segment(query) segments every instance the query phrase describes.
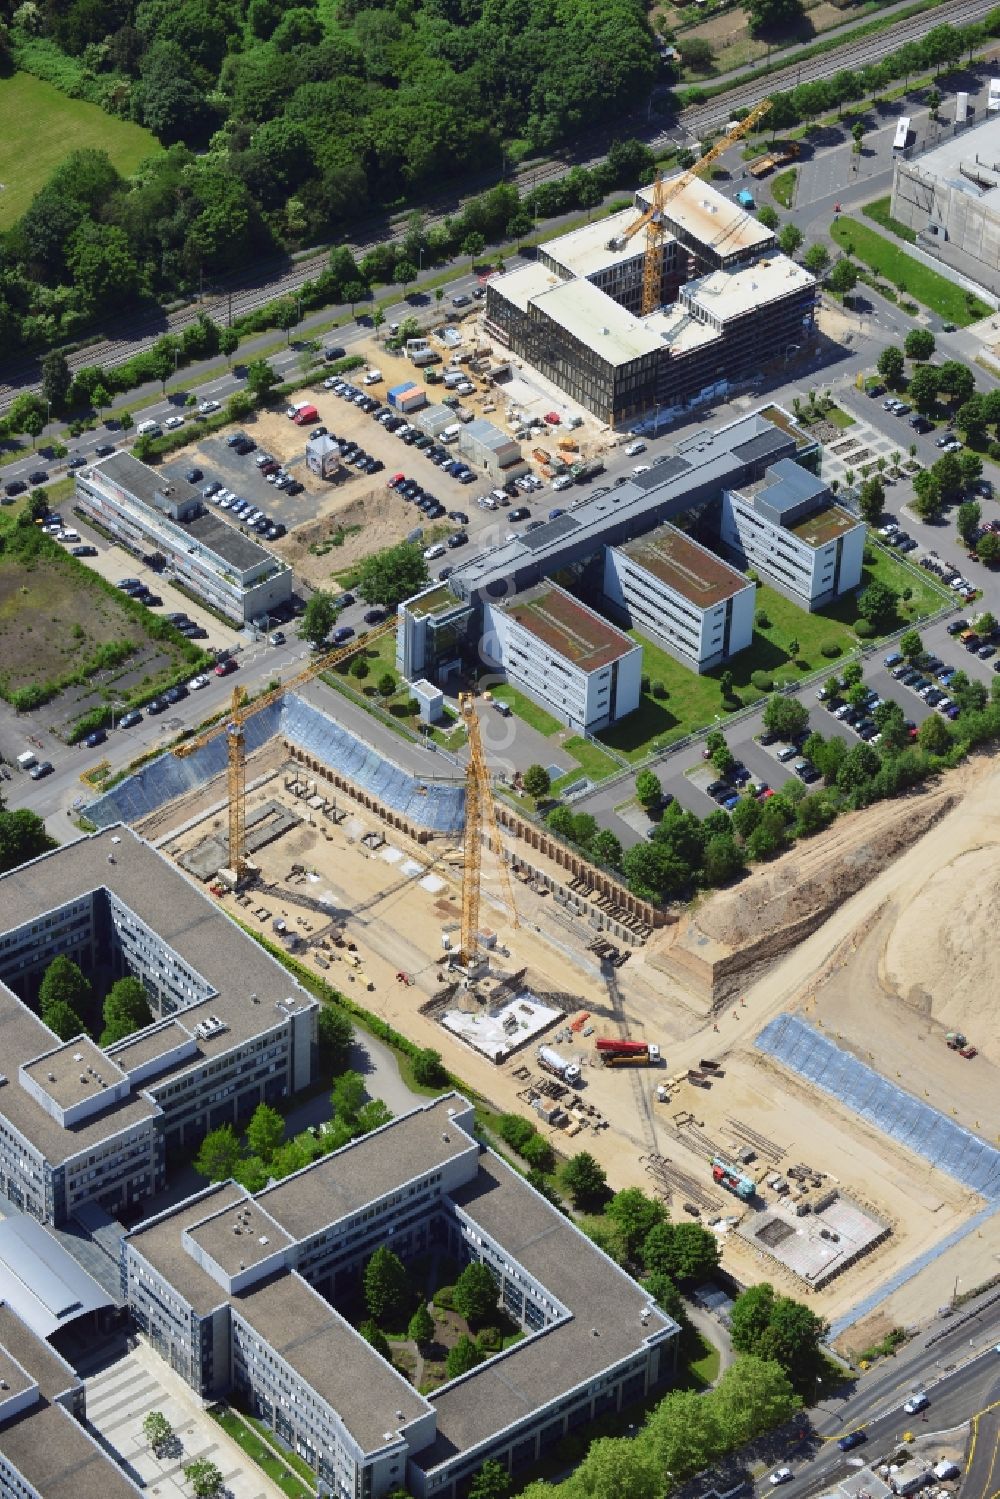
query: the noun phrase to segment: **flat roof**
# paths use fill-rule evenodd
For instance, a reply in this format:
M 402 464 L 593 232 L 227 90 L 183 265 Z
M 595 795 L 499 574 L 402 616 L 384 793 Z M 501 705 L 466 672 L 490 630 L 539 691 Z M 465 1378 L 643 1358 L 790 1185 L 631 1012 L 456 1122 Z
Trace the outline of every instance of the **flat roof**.
M 666 205 L 664 211 L 666 225 L 683 231 L 721 257 L 754 249 L 761 250 L 774 243 L 774 234 L 746 210 L 728 199 L 710 184 L 695 178 L 676 193 Z M 636 197 L 647 205 L 651 200 L 652 188 L 641 188 Z M 679 173 L 664 183 L 668 192 Z
M 814 548 L 822 546 L 862 524 L 857 518 L 834 502 L 821 506 L 804 517 L 787 525 L 785 529 L 801 541 Z
M 594 671 L 636 649 L 636 644 L 625 634 L 554 583 L 544 582 L 512 598 L 501 606 L 505 613 L 544 644 L 586 672 Z
M 221 1268 L 225 1274 L 232 1277 L 292 1245 L 293 1239 L 258 1203 L 251 1199 L 225 1206 L 218 1212 L 188 1230 L 190 1239 Z
M 446 584 L 442 583 L 406 601 L 405 606 L 406 610 L 418 619 L 437 614 L 445 614 L 456 608 L 460 607 L 461 603 Z
M 21 1417 L 0 1428 L 0 1447 L 4 1456 L 45 1499 L 135 1499 L 141 1492 L 118 1466 L 88 1435 L 85 1429 L 58 1403 L 30 1409 Z
M 650 1296 L 581 1232 L 490 1151 L 480 1155 L 478 1177 L 452 1194 L 456 1208 L 497 1242 L 570 1313 L 567 1319 L 536 1336 L 528 1337 L 466 1379 L 450 1385 L 432 1398 L 437 1415 L 438 1438 L 429 1448 L 410 1457 L 423 1472 L 489 1438 L 505 1426 L 531 1416 L 537 1410 L 641 1350 L 649 1341 L 675 1332 L 677 1325 L 654 1305 Z
M 360 1334 L 295 1271 L 271 1279 L 232 1299 L 233 1310 L 341 1416 L 351 1435 L 368 1453 L 396 1440 L 401 1428 L 425 1415 L 432 1405 L 400 1374 L 381 1358 Z
M 898 168 L 908 174 L 917 173 L 938 179 L 995 209 L 1000 206 L 1000 186 L 983 189 L 961 174 L 963 164 L 973 171 L 978 168 L 986 179 L 1000 175 L 993 163 L 1000 163 L 1000 114 L 986 114 L 982 122 L 946 140 L 913 160 L 898 161 Z
M 129 1073 L 168 1053 L 192 1039 L 192 1032 L 175 1018 L 171 1017 L 115 1045 L 113 1051 L 113 1060 L 125 1073 Z
M 0 1347 L 21 1366 L 38 1386 L 42 1397 L 50 1401 L 74 1388 L 79 1382 L 74 1372 L 46 1341 L 35 1334 L 7 1303 L 0 1302 Z
M 491 278 L 487 289 L 494 291 L 519 309 L 522 313 L 526 312 L 529 303 L 536 297 L 563 283 L 556 272 L 535 261 L 506 272 L 501 276 Z
M 207 509 L 198 488 L 181 477 L 158 472 L 128 453 L 116 453 L 89 466 L 84 472 L 106 477 L 151 511 L 159 522 L 176 527 L 185 535 L 190 534 L 201 544 L 242 572 L 247 571 L 264 561 L 275 560 L 266 548 L 251 540 L 213 511 Z M 155 496 L 169 490 L 170 498 L 181 503 L 198 501 L 203 513 L 187 521 L 176 521 L 156 505 Z
M 638 220 L 643 210 L 633 205 L 616 213 L 593 221 L 541 245 L 538 252 L 549 257 L 572 275 L 587 278 L 611 266 L 640 258 L 644 255 L 646 243 L 644 231 L 636 234 L 620 248 L 614 248 L 629 227 Z
M 295 1240 L 304 1238 L 382 1198 L 409 1181 L 477 1147 L 462 1130 L 450 1124 L 455 1095 L 451 1094 L 434 1100 L 385 1129 L 367 1135 L 261 1192 L 257 1200 Z M 386 1130 L 391 1131 L 391 1148 L 387 1148 Z
M 701 278 L 690 282 L 682 289 L 682 300 L 703 308 L 711 315 L 725 322 L 753 311 L 763 305 L 782 299 L 790 294 L 816 285 L 816 280 L 807 270 L 784 255 L 778 254 L 749 266 L 716 270 Z
M 192 1256 L 184 1245 L 183 1235 L 211 1216 L 252 1200 L 249 1193 L 234 1181 L 211 1186 L 157 1217 L 140 1224 L 126 1236 L 126 1242 L 145 1258 L 155 1271 L 177 1290 L 198 1316 L 204 1316 L 228 1300 L 227 1292 Z
M 68 843 L 0 877 L 0 932 L 26 925 L 88 893 L 111 892 L 205 980 L 210 996 L 175 1017 L 185 1030 L 210 1014 L 218 1015 L 226 1028 L 209 1038 L 196 1037 L 197 1049 L 191 1056 L 169 1065 L 149 1086 L 158 1087 L 168 1079 L 251 1038 L 283 1026 L 286 1014 L 275 1007 L 290 1001 L 295 1008 L 316 1008 L 316 1002 L 191 879 L 164 855 L 124 825 L 118 824 Z M 5 985 L 0 982 L 0 1056 L 11 1081 L 0 1092 L 0 1112 L 55 1164 L 63 1161 L 96 1142 L 158 1113 L 156 1104 L 140 1092 L 65 1129 L 11 1074 L 61 1043 Z M 100 1061 L 92 1064 L 106 1077 L 113 1064 L 107 1054 L 96 1049 Z M 147 1033 L 141 1033 L 131 1045 L 141 1051 Z M 45 1081 L 46 1063 L 39 1064 Z
M 11 1353 L 0 1344 L 0 1411 L 4 1402 L 18 1396 L 35 1387 L 36 1382 Z
M 717 329 L 697 319 L 683 303 L 677 302 L 668 307 L 657 311 L 645 319 L 647 325 L 674 354 L 681 354 L 703 346 L 718 339 L 721 335 Z
M 746 577 L 674 526 L 668 524 L 622 545 L 618 550 L 681 596 L 701 609 L 709 608 L 753 585 Z
M 93 1098 L 108 1086 L 126 1081 L 122 1069 L 103 1052 L 89 1036 L 80 1035 L 31 1062 L 24 1064 L 22 1071 L 63 1110 Z
M 661 346 L 662 340 L 646 321 L 630 312 L 589 281 L 580 279 L 561 283 L 534 298 L 532 304 L 611 365 L 622 365 L 656 352 Z

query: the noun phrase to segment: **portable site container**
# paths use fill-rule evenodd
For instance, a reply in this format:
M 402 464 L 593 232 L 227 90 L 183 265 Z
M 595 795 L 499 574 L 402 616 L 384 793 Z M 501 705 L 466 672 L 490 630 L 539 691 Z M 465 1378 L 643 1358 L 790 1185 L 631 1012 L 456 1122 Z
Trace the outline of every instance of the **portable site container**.
M 390 389 L 387 396 L 389 405 L 395 408 L 398 408 L 399 397 L 407 391 L 415 388 L 416 382 L 411 380 L 400 384 Z

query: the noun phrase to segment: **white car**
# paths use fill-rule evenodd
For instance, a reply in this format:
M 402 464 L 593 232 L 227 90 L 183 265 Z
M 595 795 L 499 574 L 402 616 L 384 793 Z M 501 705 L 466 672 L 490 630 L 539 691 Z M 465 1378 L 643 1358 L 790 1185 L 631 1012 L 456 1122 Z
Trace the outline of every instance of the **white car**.
M 200 403 L 198 407 L 199 414 L 204 415 L 210 415 L 220 410 L 221 406 L 219 402 L 214 400 L 205 400 Z
M 209 677 L 204 674 L 198 674 L 188 682 L 188 690 L 199 690 L 209 685 Z
M 903 1409 L 906 1414 L 915 1414 L 927 1408 L 930 1404 L 929 1397 L 924 1393 L 916 1391 L 904 1405 Z
M 438 543 L 425 549 L 423 554 L 426 561 L 433 560 L 445 555 L 445 548 L 442 544 Z
M 787 1467 L 780 1467 L 769 1475 L 769 1481 L 771 1485 L 777 1487 L 791 1480 L 793 1476 L 791 1469 Z
M 639 464 L 634 466 L 632 472 L 635 477 L 650 471 L 650 464 Z
M 165 420 L 164 427 L 169 430 L 174 430 L 184 425 L 184 417 L 178 414 L 170 417 Z
M 646 445 L 644 441 L 639 440 L 631 443 L 625 448 L 625 452 L 626 456 L 631 457 L 637 456 L 646 450 Z

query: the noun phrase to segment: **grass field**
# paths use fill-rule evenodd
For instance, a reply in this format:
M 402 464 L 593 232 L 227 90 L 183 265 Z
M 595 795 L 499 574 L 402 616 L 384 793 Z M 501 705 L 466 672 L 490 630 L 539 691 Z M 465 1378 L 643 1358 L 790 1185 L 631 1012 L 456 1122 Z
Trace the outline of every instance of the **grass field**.
M 907 242 L 916 243 L 916 232 L 908 226 L 893 218 L 890 212 L 891 196 L 888 195 L 864 205 L 861 210 L 863 214 L 884 229 Z
M 24 213 L 36 192 L 71 151 L 92 148 L 105 150 L 121 174 L 129 175 L 140 161 L 161 149 L 155 137 L 143 127 L 113 118 L 96 105 L 67 97 L 53 86 L 21 71 L 0 83 L 0 230 L 7 229 Z
M 777 203 L 786 209 L 790 208 L 793 200 L 797 178 L 797 169 L 793 167 L 774 177 L 771 184 L 772 195 Z
M 899 247 L 857 220 L 843 215 L 830 225 L 830 236 L 846 253 L 851 254 L 892 285 L 947 320 L 963 326 L 988 315 L 990 308 L 974 297 L 969 299 L 959 286 L 902 251 Z
M 544 736 L 551 737 L 560 731 L 564 726 L 559 720 L 538 705 L 512 685 L 504 683 L 490 689 L 494 698 L 509 705 L 518 716 Z
M 251 1461 L 266 1474 L 291 1499 L 312 1499 L 315 1494 L 315 1484 L 307 1487 L 277 1455 L 273 1448 L 232 1411 L 213 1412 L 215 1420 L 237 1444 Z

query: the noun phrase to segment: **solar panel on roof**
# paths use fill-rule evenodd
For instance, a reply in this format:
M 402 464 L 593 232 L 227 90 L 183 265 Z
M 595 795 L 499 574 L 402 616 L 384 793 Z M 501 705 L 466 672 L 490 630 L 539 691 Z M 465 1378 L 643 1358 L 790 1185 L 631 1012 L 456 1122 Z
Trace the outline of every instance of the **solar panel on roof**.
M 744 462 L 752 462 L 784 447 L 788 440 L 785 434 L 775 428 L 759 434 L 748 441 L 733 448 L 733 454 Z
M 562 514 L 533 531 L 526 532 L 519 538 L 530 551 L 543 550 L 546 546 L 579 528 L 579 523 L 575 517 L 569 514 Z
M 691 470 L 692 464 L 685 458 L 675 455 L 667 458 L 664 462 L 653 465 L 648 472 L 634 476 L 632 482 L 641 489 L 648 490 L 679 477 Z

